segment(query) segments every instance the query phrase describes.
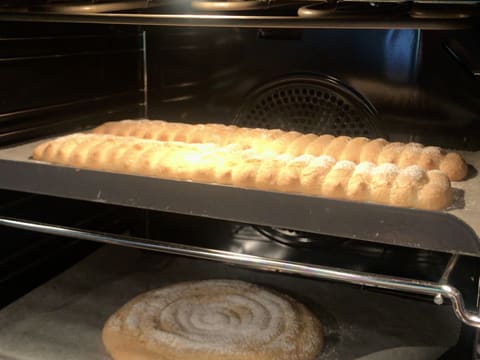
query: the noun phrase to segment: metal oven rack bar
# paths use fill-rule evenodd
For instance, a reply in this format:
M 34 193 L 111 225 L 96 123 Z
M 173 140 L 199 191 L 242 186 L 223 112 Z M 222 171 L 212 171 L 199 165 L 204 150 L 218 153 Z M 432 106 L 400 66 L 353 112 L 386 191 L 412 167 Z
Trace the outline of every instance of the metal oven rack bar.
M 189 26 L 200 27 L 245 28 L 272 28 L 295 29 L 324 29 L 328 28 L 345 29 L 402 29 L 449 30 L 470 28 L 475 25 L 475 18 L 458 19 L 444 18 L 433 19 L 429 18 L 412 18 L 408 16 L 384 16 L 386 15 L 351 18 L 341 18 L 327 17 L 322 19 L 305 17 L 291 16 L 245 15 L 205 14 L 174 14 L 114 13 L 92 13 L 72 14 L 41 12 L 4 12 L 0 14 L 0 21 L 20 21 L 43 22 L 111 24 L 128 25 L 160 26 L 181 27 Z
M 60 13 L 94 13 L 111 12 L 133 10 L 146 8 L 150 5 L 148 0 L 130 0 L 126 1 L 97 2 L 90 2 L 58 3 L 50 3 L 43 5 L 39 5 L 38 8 L 33 8 L 39 11 L 44 11 Z
M 459 290 L 448 284 L 448 277 L 455 266 L 458 255 L 452 255 L 439 282 L 431 282 L 341 269 L 329 267 L 274 259 L 231 252 L 184 245 L 135 237 L 87 231 L 62 226 L 46 224 L 5 217 L 0 217 L 0 225 L 36 232 L 103 243 L 191 257 L 209 260 L 219 261 L 261 270 L 274 271 L 305 276 L 320 279 L 324 279 L 365 286 L 430 296 L 433 296 L 435 304 L 442 304 L 445 297 L 450 300 L 455 314 L 463 323 L 480 329 L 480 318 L 479 314 L 466 309 L 462 295 Z

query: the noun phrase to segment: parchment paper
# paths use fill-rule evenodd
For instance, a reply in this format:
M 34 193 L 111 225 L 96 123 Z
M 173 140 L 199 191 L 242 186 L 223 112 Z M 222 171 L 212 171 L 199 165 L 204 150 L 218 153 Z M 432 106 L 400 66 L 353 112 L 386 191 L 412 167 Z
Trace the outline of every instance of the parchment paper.
M 57 277 L 0 311 L 0 358 L 8 360 L 36 360 L 40 359 L 57 360 L 109 360 L 101 341 L 101 329 L 108 316 L 133 297 L 145 291 L 181 281 L 220 278 L 240 279 L 257 283 L 289 294 L 305 304 L 316 313 L 324 325 L 326 346 L 319 359 L 371 359 L 434 359 L 455 343 L 459 333 L 460 325 L 449 306 L 438 306 L 434 304 L 366 290 L 355 286 L 258 271 L 249 270 L 217 263 L 111 246 L 105 246 Z

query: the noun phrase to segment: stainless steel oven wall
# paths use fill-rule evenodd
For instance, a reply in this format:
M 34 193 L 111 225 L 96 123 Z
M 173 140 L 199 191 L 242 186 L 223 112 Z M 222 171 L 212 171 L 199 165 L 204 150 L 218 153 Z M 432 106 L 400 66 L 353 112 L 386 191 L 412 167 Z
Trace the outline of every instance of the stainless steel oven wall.
M 36 135 L 78 128 L 85 124 L 115 116 L 119 117 L 140 116 L 139 106 L 143 101 L 143 37 L 136 28 L 86 25 L 54 24 L 3 23 L 0 28 L 0 143 L 16 141 Z
M 450 44 L 461 44 L 468 57 L 480 49 L 475 31 L 365 30 L 317 30 L 149 28 L 146 35 L 148 66 L 149 117 L 195 122 L 204 121 L 231 122 L 270 127 L 279 126 L 302 130 L 325 130 L 352 135 L 382 136 L 391 140 L 416 141 L 461 149 L 479 149 L 480 83 L 466 63 L 450 51 Z

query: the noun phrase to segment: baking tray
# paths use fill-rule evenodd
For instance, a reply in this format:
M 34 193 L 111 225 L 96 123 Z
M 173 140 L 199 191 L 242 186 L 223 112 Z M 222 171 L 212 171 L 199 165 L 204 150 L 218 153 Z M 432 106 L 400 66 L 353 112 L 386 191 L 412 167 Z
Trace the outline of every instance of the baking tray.
M 135 296 L 148 290 L 183 281 L 221 278 L 245 280 L 269 287 L 290 295 L 307 305 L 322 321 L 325 333 L 325 350 L 317 360 L 352 359 L 435 359 L 447 349 L 455 344 L 459 335 L 460 325 L 449 307 L 380 293 L 363 291 L 358 287 L 243 269 L 222 264 L 111 246 L 106 246 L 47 283 L 0 311 L 0 355 L 2 359 L 29 360 L 38 359 L 61 360 L 104 360 L 109 359 L 104 350 L 101 340 L 101 329 L 107 318 L 122 305 Z
M 480 168 L 480 152 L 463 152 L 462 154 L 471 166 L 469 176 L 466 181 L 453 183 L 455 199 L 450 209 L 435 212 L 329 199 L 325 198 L 239 188 L 230 186 L 161 179 L 59 166 L 31 160 L 30 156 L 38 141 L 0 149 L 0 188 L 84 200 L 227 220 L 237 222 L 284 228 L 327 235 L 444 252 L 480 256 L 480 179 L 475 170 Z

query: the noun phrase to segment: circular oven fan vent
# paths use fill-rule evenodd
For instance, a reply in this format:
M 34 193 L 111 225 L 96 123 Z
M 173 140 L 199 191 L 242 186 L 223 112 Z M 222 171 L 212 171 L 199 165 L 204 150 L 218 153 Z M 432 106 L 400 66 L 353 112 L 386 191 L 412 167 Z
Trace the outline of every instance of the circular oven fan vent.
M 358 94 L 346 86 L 331 78 L 295 78 L 284 79 L 264 86 L 249 95 L 233 122 L 239 126 L 269 128 L 277 128 L 287 130 L 294 130 L 306 133 L 310 132 L 319 134 L 326 133 L 334 135 L 377 137 L 381 136 L 375 124 L 374 111 L 371 105 Z

